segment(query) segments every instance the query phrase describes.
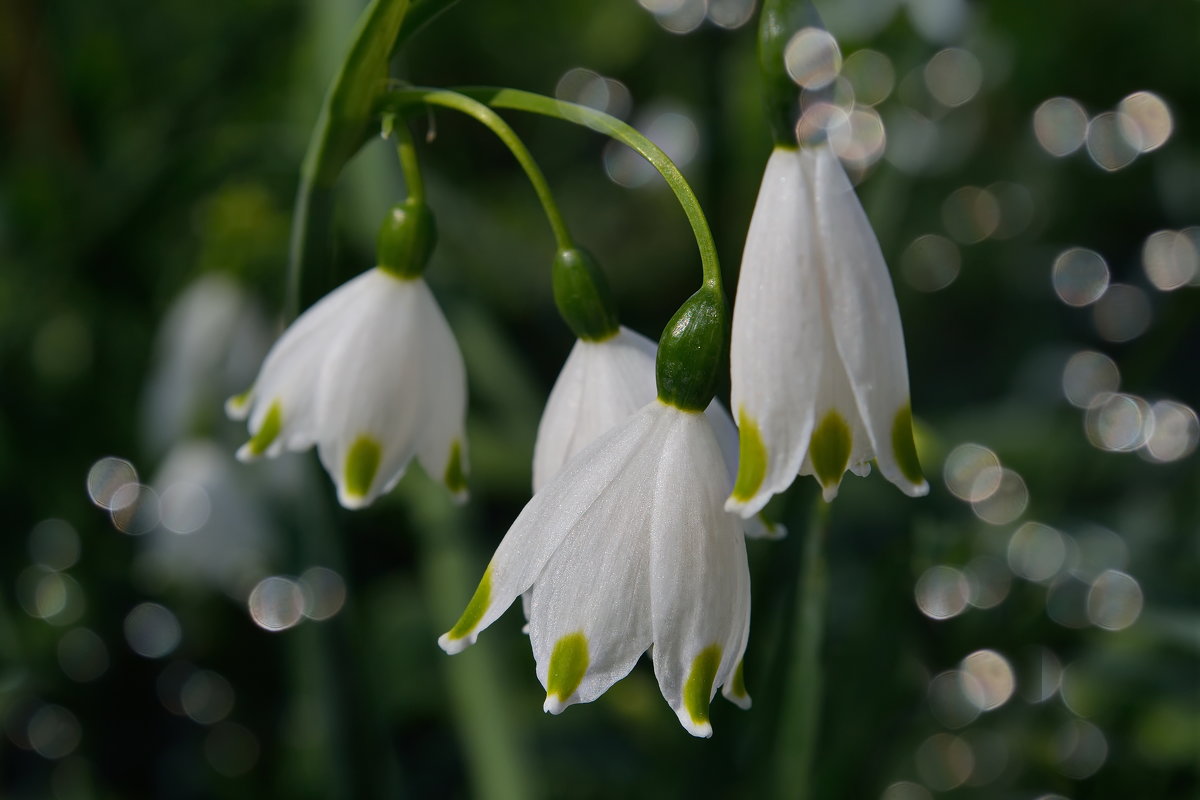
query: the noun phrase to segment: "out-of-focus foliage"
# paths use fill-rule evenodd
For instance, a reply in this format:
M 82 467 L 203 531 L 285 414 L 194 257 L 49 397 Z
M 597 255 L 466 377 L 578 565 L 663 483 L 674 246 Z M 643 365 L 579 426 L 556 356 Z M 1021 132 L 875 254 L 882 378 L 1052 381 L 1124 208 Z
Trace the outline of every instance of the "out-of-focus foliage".
M 368 512 L 342 513 L 312 453 L 246 467 L 230 457 L 245 432 L 222 417 L 219 403 L 248 384 L 279 326 L 290 211 L 308 130 L 360 9 L 349 3 L 12 1 L 0 6 L 0 487 L 6 523 L 0 547 L 0 793 L 6 797 L 765 795 L 789 758 L 778 701 L 795 679 L 789 639 L 807 511 L 816 494 L 806 480 L 769 509 L 792 530 L 785 542 L 751 542 L 755 613 L 746 670 L 753 711 L 714 701 L 714 739 L 696 742 L 679 729 L 645 662 L 597 702 L 547 717 L 516 611 L 454 660 L 436 649 L 495 545 L 528 496 L 530 454 L 540 407 L 572 340 L 554 314 L 549 273 L 553 242 L 529 188 L 504 149 L 467 120 L 439 111 L 417 122 L 429 194 L 441 235 L 428 275 L 463 347 L 471 388 L 472 504 L 455 510 L 417 473 Z M 891 265 L 906 331 L 918 439 L 933 492 L 922 501 L 907 500 L 877 476 L 847 480 L 833 508 L 820 732 L 812 797 L 1169 798 L 1196 792 L 1200 755 L 1200 490 L 1194 409 L 1200 400 L 1200 84 L 1195 71 L 1196 3 L 967 3 L 962 0 L 820 2 L 861 113 L 843 156 L 861 158 L 859 191 Z M 657 139 L 679 161 L 710 216 L 732 295 L 742 240 L 770 143 L 758 93 L 753 19 L 738 0 L 462 1 L 411 41 L 395 70 L 418 85 L 506 84 L 605 106 Z M 700 277 L 695 245 L 671 194 L 622 151 L 563 123 L 508 114 L 549 177 L 578 240 L 601 259 L 627 324 L 654 336 Z M 310 277 L 327 289 L 371 265 L 374 228 L 404 187 L 388 146 L 369 144 L 338 184 L 331 274 Z M 128 481 L 144 483 L 139 505 L 110 494 Z M 842 83 L 831 97 L 851 109 Z

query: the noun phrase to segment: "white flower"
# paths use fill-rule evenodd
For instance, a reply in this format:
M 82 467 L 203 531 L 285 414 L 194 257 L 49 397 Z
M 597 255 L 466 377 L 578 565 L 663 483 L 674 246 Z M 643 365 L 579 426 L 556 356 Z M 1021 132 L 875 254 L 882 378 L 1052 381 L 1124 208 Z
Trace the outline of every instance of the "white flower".
M 810 148 L 776 148 L 769 159 L 747 236 L 732 323 L 731 352 L 732 401 L 741 435 L 740 473 L 726 508 L 747 515 L 757 512 L 775 494 L 787 489 L 797 474 L 815 474 L 828 501 L 835 497 L 846 468 L 865 476 L 873 458 L 884 476 L 912 497 L 928 492 L 913 445 L 907 369 L 899 312 L 887 268 L 871 226 L 838 159 L 825 144 Z
M 535 495 L 554 477 L 571 458 L 607 431 L 634 414 L 657 396 L 655 372 L 656 343 L 644 336 L 621 325 L 615 335 L 602 341 L 577 340 L 550 394 L 539 425 L 533 460 L 533 488 Z M 737 472 L 738 444 L 737 431 L 728 413 L 720 402 L 713 400 L 705 412 L 715 434 L 732 481 Z M 743 522 L 746 534 L 752 537 L 780 538 L 787 532 L 785 528 L 757 515 Z
M 749 628 L 750 594 L 745 545 L 739 521 L 722 508 L 732 482 L 706 415 L 687 412 L 655 400 L 584 449 L 527 504 L 499 546 L 461 619 L 438 642 L 449 654 L 463 650 L 520 595 L 532 588 L 529 631 L 539 679 L 547 691 L 544 709 L 556 714 L 572 703 L 592 701 L 628 672 L 649 648 L 660 689 L 686 729 L 695 736 L 711 736 L 707 707 L 719 686 L 726 697 L 745 708 L 750 704 L 741 681 L 741 663 Z
M 456 495 L 465 496 L 466 451 L 463 432 L 467 386 L 462 356 L 449 327 L 423 278 L 405 278 L 376 267 L 340 286 L 299 317 L 270 350 L 251 391 L 228 402 L 226 411 L 236 419 L 249 418 L 250 439 L 237 453 L 244 460 L 317 445 L 323 465 L 337 484 L 339 501 L 347 508 L 362 508 L 395 485 L 415 454 L 428 474 L 442 481 Z

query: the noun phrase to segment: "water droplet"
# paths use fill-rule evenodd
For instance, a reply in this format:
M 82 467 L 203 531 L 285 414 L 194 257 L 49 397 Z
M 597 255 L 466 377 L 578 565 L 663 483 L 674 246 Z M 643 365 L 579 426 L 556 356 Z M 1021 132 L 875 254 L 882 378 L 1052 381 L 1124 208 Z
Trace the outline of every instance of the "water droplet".
M 956 670 L 949 670 L 934 677 L 930 682 L 927 693 L 927 699 L 931 712 L 940 724 L 947 728 L 956 729 L 967 726 L 979 716 L 983 693 L 982 688 L 973 676 Z
M 179 645 L 182 635 L 180 624 L 172 612 L 160 604 L 147 602 L 137 606 L 129 612 L 124 621 L 125 636 L 130 648 L 140 655 L 147 658 L 161 658 L 171 653 Z
M 160 505 L 157 493 L 146 484 L 128 483 L 118 489 L 112 496 L 113 506 L 110 510 L 110 516 L 114 527 L 123 532 L 132 535 L 142 535 L 154 529 L 160 523 Z
M 1200 252 L 1192 238 L 1178 231 L 1162 230 L 1154 233 L 1146 239 L 1142 251 L 1142 265 L 1148 280 L 1158 289 L 1165 292 L 1175 290 L 1192 282 L 1200 270 Z
M 1087 411 L 1085 418 L 1085 431 L 1090 442 L 1099 449 L 1115 452 L 1132 452 L 1145 444 L 1152 432 L 1153 421 L 1150 405 L 1142 398 L 1128 394 L 1114 393 L 1097 397 Z
M 1040 145 L 1052 156 L 1061 157 L 1071 154 L 1082 146 L 1087 136 L 1088 118 L 1086 112 L 1078 102 L 1070 98 L 1056 97 L 1044 101 L 1035 111 L 1033 121 L 1035 135 Z
M 1057 295 L 1066 304 L 1075 307 L 1083 307 L 1095 302 L 1104 295 L 1109 285 L 1109 270 L 1105 261 L 1098 253 L 1084 248 L 1074 247 L 1060 253 L 1055 260 L 1052 269 L 1052 284 Z
M 952 238 L 962 244 L 975 244 L 988 238 L 998 227 L 1000 219 L 999 205 L 995 197 L 988 191 L 974 186 L 965 186 L 956 190 L 947 197 L 942 207 L 942 217 L 944 226 Z
M 1119 117 L 1123 124 L 1129 125 L 1131 129 L 1123 132 L 1129 142 L 1138 142 L 1140 152 L 1147 153 L 1159 148 L 1169 139 L 1173 130 L 1172 115 L 1168 106 L 1159 96 L 1147 91 L 1140 91 L 1129 95 L 1121 101 L 1118 107 Z
M 343 606 L 346 598 L 346 588 L 344 580 L 337 572 L 323 567 L 313 567 L 304 571 L 299 578 L 299 585 L 304 597 L 303 613 L 305 617 L 318 621 L 329 619 L 337 614 Z
M 1149 327 L 1151 320 L 1151 307 L 1146 292 L 1138 287 L 1124 284 L 1111 284 L 1104 296 L 1093 307 L 1093 321 L 1099 335 L 1107 341 L 1117 343 L 1131 341 L 1145 332 Z
M 895 85 L 895 71 L 891 60 L 885 54 L 869 49 L 862 49 L 853 53 L 845 59 L 841 72 L 850 82 L 854 89 L 858 104 L 865 106 L 872 107 L 884 102 L 893 90 Z
M 254 588 L 249 596 L 248 605 L 249 613 L 256 624 L 269 631 L 280 631 L 293 627 L 302 620 L 305 603 L 304 596 L 300 586 L 293 580 L 280 576 L 273 576 L 262 580 Z
M 957 244 L 945 237 L 937 234 L 925 234 L 914 239 L 902 253 L 900 261 L 901 272 L 909 284 L 919 291 L 932 292 L 943 289 L 952 284 L 959 274 L 961 267 L 961 253 Z
M 965 657 L 960 665 L 963 673 L 973 678 L 980 690 L 978 695 L 966 695 L 982 711 L 990 711 L 1000 707 L 1009 700 L 1015 690 L 1015 677 L 1009 661 L 995 651 L 986 649 L 977 651 Z
M 186 481 L 180 481 L 170 485 L 163 493 L 160 500 L 161 523 L 166 529 L 177 534 L 190 534 L 202 528 L 208 521 L 211 511 L 211 501 L 205 488 L 199 484 Z
M 138 480 L 137 472 L 130 462 L 116 457 L 106 457 L 100 459 L 93 464 L 88 473 L 86 483 L 88 494 L 94 504 L 102 508 L 111 511 L 118 507 L 114 502 L 114 495 L 127 484 L 136 484 Z
M 842 58 L 839 46 L 833 36 L 826 31 L 818 28 L 808 27 L 798 31 L 792 36 L 784 50 L 784 59 L 787 72 L 796 83 L 805 89 L 820 89 L 833 82 L 841 70 Z
M 952 108 L 960 106 L 974 98 L 981 88 L 983 80 L 983 70 L 979 61 L 971 52 L 958 48 L 946 48 L 934 55 L 924 68 L 925 83 L 931 96 L 944 106 Z
M 1087 614 L 1092 623 L 1098 627 L 1113 631 L 1123 630 L 1133 624 L 1140 615 L 1143 605 L 1143 595 L 1139 583 L 1128 574 L 1114 570 L 1108 570 L 1100 575 L 1093 583 L 1087 596 Z
M 960 499 L 969 502 L 978 502 L 986 499 L 996 492 L 1000 485 L 1003 474 L 1000 467 L 1000 461 L 994 452 L 988 448 L 974 443 L 963 443 L 954 448 L 944 461 L 943 474 L 946 485 L 950 492 Z
M 1103 354 L 1092 351 L 1081 351 L 1071 356 L 1064 368 L 1062 382 L 1064 395 L 1071 404 L 1079 408 L 1087 408 L 1094 404 L 1097 399 L 1114 392 L 1120 387 L 1120 373 L 1114 361 Z
M 938 733 L 928 738 L 919 745 L 916 754 L 916 766 L 923 783 L 935 791 L 949 791 L 962 785 L 970 776 L 974 768 L 974 756 L 968 744 L 960 737 L 946 733 Z
M 1151 460 L 1160 463 L 1167 463 L 1179 460 L 1188 456 L 1194 452 L 1200 439 L 1200 422 L 1195 411 L 1186 405 L 1172 401 L 1156 401 L 1151 407 L 1152 421 L 1152 431 L 1145 443 L 1146 452 Z
M 990 524 L 997 525 L 1007 524 L 1019 518 L 1024 512 L 1028 504 L 1029 498 L 1027 487 L 1021 476 L 1014 471 L 1006 468 L 1001 468 L 999 484 L 994 491 L 981 499 L 972 501 L 972 510 L 978 518 Z M 977 484 L 990 485 L 994 478 L 986 469 L 976 479 Z M 972 495 L 978 495 L 982 493 L 976 488 L 972 488 Z
M 1097 165 L 1109 172 L 1117 171 L 1133 162 L 1140 150 L 1141 145 L 1137 125 L 1125 115 L 1114 112 L 1103 112 L 1095 117 L 1088 123 L 1086 142 L 1088 154 Z M 1131 137 L 1137 140 L 1131 142 Z
M 915 587 L 915 596 L 918 607 L 926 616 L 936 620 L 948 619 L 959 615 L 967 608 L 970 594 L 970 585 L 965 575 L 957 569 L 943 565 L 929 567 L 919 578 Z
M 1067 544 L 1062 534 L 1052 527 L 1036 522 L 1026 522 L 1019 527 L 1010 538 L 1007 550 L 1008 565 L 1016 575 L 1033 582 L 1047 582 L 1054 578 L 1064 566 L 1067 553 Z

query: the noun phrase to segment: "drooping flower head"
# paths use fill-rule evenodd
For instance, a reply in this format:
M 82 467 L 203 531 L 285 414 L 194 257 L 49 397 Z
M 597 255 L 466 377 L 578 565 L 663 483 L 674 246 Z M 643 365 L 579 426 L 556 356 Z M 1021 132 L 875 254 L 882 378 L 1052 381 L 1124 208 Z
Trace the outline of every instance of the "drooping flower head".
M 251 438 L 237 453 L 244 460 L 317 446 L 321 461 L 337 485 L 339 501 L 347 508 L 363 508 L 396 484 L 415 455 L 431 476 L 442 481 L 457 497 L 465 497 L 466 444 L 463 431 L 466 402 L 465 370 L 458 344 L 421 273 L 432 243 L 432 221 L 424 205 L 410 202 L 395 207 L 380 232 L 379 265 L 339 287 L 301 315 L 271 349 L 251 390 L 227 403 L 227 412 L 236 419 L 248 418 Z
M 649 649 L 660 690 L 687 731 L 698 736 L 710 736 L 709 704 L 717 689 L 743 707 L 750 705 L 740 674 L 749 626 L 749 580 L 742 524 L 722 508 L 732 482 L 705 410 L 711 398 L 712 374 L 693 379 L 663 367 L 663 360 L 696 348 L 672 345 L 678 338 L 708 346 L 688 312 L 712 300 L 711 296 L 685 306 L 668 327 L 659 356 L 659 397 L 582 449 L 528 503 L 500 544 L 463 616 L 438 642 L 450 654 L 463 650 L 520 595 L 529 592 L 529 632 L 539 678 L 547 692 L 544 709 L 556 714 L 572 703 L 592 701 L 628 672 Z
M 809 148 L 776 147 L 768 161 L 745 245 L 733 319 L 731 347 L 732 404 L 740 430 L 741 452 L 737 481 L 726 507 L 747 516 L 760 510 L 773 495 L 787 488 L 797 474 L 816 476 L 828 501 L 834 498 L 846 469 L 865 476 L 873 460 L 887 479 L 914 497 L 928 492 L 913 443 L 907 369 L 900 319 L 892 284 L 876 238 L 842 166 L 826 143 Z

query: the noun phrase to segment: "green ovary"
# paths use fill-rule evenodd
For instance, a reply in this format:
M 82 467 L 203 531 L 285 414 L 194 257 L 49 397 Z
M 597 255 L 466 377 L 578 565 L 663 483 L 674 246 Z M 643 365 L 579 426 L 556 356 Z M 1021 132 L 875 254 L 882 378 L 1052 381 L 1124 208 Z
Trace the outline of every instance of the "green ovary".
M 891 440 L 894 456 L 898 467 L 905 478 L 914 484 L 923 484 L 924 478 L 914 443 L 912 428 L 912 414 L 909 406 L 904 406 L 897 413 L 893 423 Z
M 452 629 L 448 632 L 448 637 L 453 640 L 462 639 L 471 633 L 479 624 L 490 603 L 492 569 L 489 565 L 467 607 Z
M 720 645 L 714 644 L 705 648 L 695 657 L 683 690 L 683 700 L 684 706 L 694 724 L 703 725 L 709 721 L 709 706 L 714 681 L 720 664 L 721 650 Z
M 848 465 L 852 443 L 852 435 L 849 426 L 841 415 L 831 410 L 826 415 L 814 431 L 811 438 L 809 453 L 814 471 L 822 485 L 828 488 L 838 484 Z
M 555 645 L 550 658 L 547 680 L 547 696 L 557 696 L 560 702 L 565 702 L 578 688 L 586 672 L 589 662 L 587 639 L 581 630 L 561 637 Z
M 765 477 L 767 453 L 759 428 L 743 407 L 739 412 L 739 453 L 738 472 L 732 495 L 734 499 L 743 502 L 753 497 L 758 491 Z
M 351 497 L 360 498 L 367 496 L 375 478 L 381 459 L 381 447 L 377 441 L 366 435 L 356 438 L 347 453 L 344 466 L 344 485 L 346 494 Z
M 279 401 L 275 401 L 270 406 L 258 430 L 252 437 L 248 443 L 248 447 L 251 453 L 256 456 L 262 456 L 279 435 L 282 429 L 282 410 Z

